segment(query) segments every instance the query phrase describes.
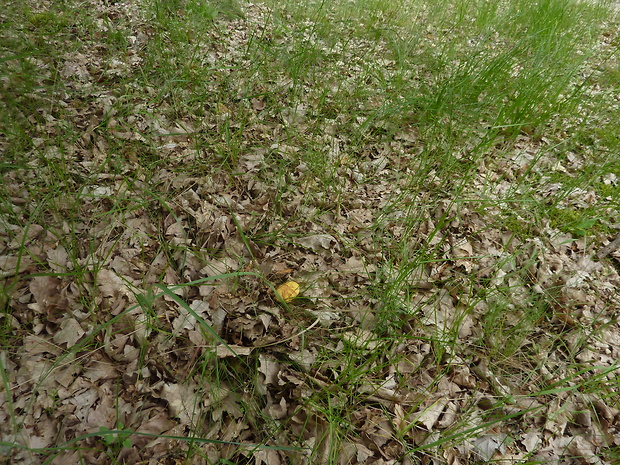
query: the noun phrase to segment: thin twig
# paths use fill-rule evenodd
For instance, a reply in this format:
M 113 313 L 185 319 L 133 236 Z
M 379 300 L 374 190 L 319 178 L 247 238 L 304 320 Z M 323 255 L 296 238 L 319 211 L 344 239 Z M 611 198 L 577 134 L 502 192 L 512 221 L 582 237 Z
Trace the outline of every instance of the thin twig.
M 620 233 L 619 233 L 612 242 L 598 252 L 596 256 L 599 260 L 602 259 L 617 249 L 620 248 Z

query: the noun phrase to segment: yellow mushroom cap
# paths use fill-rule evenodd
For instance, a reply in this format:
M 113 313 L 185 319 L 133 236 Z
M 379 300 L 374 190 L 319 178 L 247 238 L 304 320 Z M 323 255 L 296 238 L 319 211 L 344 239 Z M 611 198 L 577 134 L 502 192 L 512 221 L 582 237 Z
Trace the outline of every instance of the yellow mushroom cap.
M 289 281 L 279 286 L 276 290 L 277 297 L 285 302 L 289 302 L 298 296 L 300 288 L 299 284 L 294 281 Z

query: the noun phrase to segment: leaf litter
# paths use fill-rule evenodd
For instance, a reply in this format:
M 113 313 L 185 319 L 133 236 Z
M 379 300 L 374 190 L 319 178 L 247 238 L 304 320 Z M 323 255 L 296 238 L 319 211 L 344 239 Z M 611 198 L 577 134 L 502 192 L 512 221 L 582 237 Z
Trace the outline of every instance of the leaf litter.
M 481 159 L 473 184 L 462 193 L 463 198 L 495 200 L 481 211 L 476 202 L 439 201 L 412 227 L 401 222 L 411 205 L 424 206 L 442 179 L 436 174 L 428 175 L 428 192 L 412 193 L 404 181 L 415 165 L 421 142 L 415 132 L 401 132 L 391 143 L 376 141 L 359 149 L 345 135 L 335 136 L 339 120 L 315 133 L 316 102 L 310 89 L 303 103 L 273 108 L 259 92 L 245 109 L 234 102 L 212 103 L 204 119 L 189 113 L 176 118 L 170 103 L 151 104 L 157 90 L 150 86 L 136 89 L 135 109 L 122 113 L 115 87 L 135 76 L 156 33 L 136 2 L 93 4 L 93 31 L 79 51 L 62 53 L 58 61 L 27 57 L 39 71 L 39 83 L 57 73 L 64 86 L 50 97 L 36 93 L 26 96 L 41 104 L 30 128 L 33 145 L 22 168 L 2 172 L 8 195 L 0 238 L 0 276 L 3 281 L 5 342 L 0 356 L 4 388 L 0 396 L 2 454 L 13 463 L 63 463 L 216 463 L 226 461 L 265 463 L 468 463 L 481 462 L 606 463 L 600 451 L 620 448 L 620 411 L 613 392 L 583 389 L 593 383 L 617 386 L 620 352 L 618 273 L 604 258 L 619 254 L 604 247 L 616 241 L 587 242 L 545 224 L 535 237 L 524 239 L 491 223 L 515 180 L 533 166 L 542 173 L 541 200 L 555 196 L 561 188 L 543 175 L 549 170 L 571 173 L 585 162 L 576 153 L 566 166 L 538 155 L 546 141 L 520 135 L 513 154 L 488 165 Z M 211 45 L 198 44 L 205 66 L 218 65 L 220 75 L 208 83 L 214 92 L 233 67 L 247 62 L 242 51 L 255 27 L 270 36 L 269 8 L 248 3 L 243 19 L 218 19 Z M 187 170 L 205 154 L 191 142 L 202 131 L 214 137 L 223 126 L 242 130 L 244 139 L 238 160 L 230 159 L 233 178 L 224 170 Z M 336 181 L 324 183 L 301 156 L 299 147 L 285 137 L 291 126 L 323 151 Z M 413 258 L 426 246 L 436 257 L 412 268 L 377 245 L 377 234 L 406 247 Z M 97 47 L 97 38 L 110 32 L 109 17 L 123 23 L 129 44 L 123 55 Z M 361 55 L 352 55 L 341 88 L 347 93 L 369 65 Z M 595 191 L 582 190 L 562 197 L 562 207 L 579 209 L 600 201 Z M 31 185 L 54 185 L 55 169 L 62 165 L 66 184 L 38 199 Z M 338 443 L 329 434 L 335 420 L 347 424 Z M 293 87 L 284 74 L 277 74 L 274 85 L 286 90 Z M 159 166 L 151 175 L 144 168 L 144 155 Z M 69 124 L 80 138 L 59 138 Z M 399 321 L 397 338 L 386 325 L 393 317 Z M 45 13 L 51 5 L 32 2 L 33 11 Z M 284 175 L 272 172 L 274 160 L 287 167 Z M 507 341 L 493 334 L 498 327 L 514 337 Z M 388 291 L 380 298 L 371 289 L 382 284 Z M 367 44 L 360 38 L 351 50 L 363 50 Z M 250 114 L 243 124 L 234 117 L 243 112 Z

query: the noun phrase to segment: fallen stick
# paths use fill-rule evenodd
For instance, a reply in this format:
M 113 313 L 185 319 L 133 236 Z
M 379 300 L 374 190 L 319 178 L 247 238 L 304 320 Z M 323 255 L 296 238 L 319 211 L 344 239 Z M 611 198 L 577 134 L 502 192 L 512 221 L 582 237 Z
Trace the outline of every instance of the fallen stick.
M 612 242 L 603 248 L 598 252 L 596 256 L 599 260 L 602 259 L 617 249 L 620 248 L 620 233 L 619 233 Z

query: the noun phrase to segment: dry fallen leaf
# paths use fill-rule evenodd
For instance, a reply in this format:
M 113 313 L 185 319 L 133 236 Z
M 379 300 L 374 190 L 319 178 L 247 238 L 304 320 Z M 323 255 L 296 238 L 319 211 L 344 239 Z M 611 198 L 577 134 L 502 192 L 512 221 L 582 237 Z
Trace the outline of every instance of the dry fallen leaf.
M 276 294 L 279 300 L 283 300 L 285 302 L 289 302 L 298 296 L 300 287 L 298 283 L 294 281 L 289 281 L 279 286 L 276 290 Z

